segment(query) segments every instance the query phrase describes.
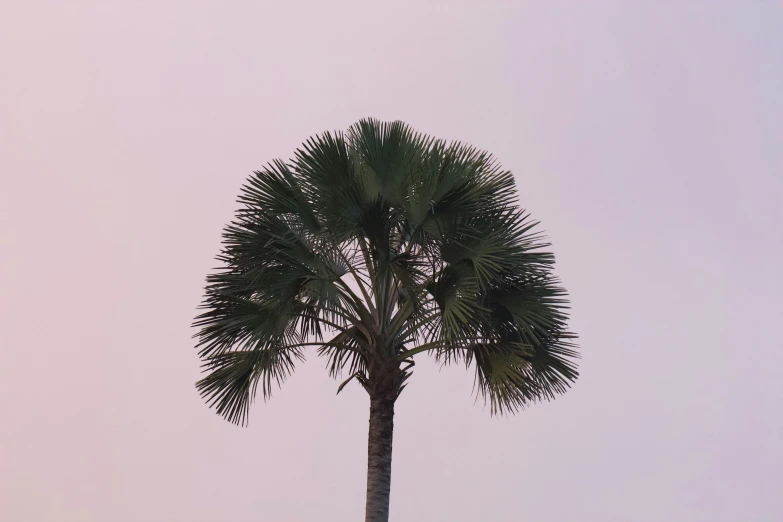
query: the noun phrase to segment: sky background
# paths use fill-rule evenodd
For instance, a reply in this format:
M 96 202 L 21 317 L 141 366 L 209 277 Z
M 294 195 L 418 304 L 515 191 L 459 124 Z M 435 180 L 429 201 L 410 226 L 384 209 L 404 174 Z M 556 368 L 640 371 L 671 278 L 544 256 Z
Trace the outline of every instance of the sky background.
M 190 325 L 240 187 L 252 170 L 275 158 L 287 158 L 310 134 L 347 127 L 362 117 L 405 120 L 419 131 L 487 148 L 516 176 L 522 205 L 543 223 L 558 260 L 556 269 L 572 296 L 572 328 L 581 336 L 581 377 L 569 393 L 510 418 L 494 418 L 472 397 L 472 371 L 420 362 L 397 407 L 391 506 L 393 521 L 773 522 L 783 520 L 783 406 L 781 316 L 783 233 L 783 3 L 777 0 L 428 2 L 5 1 L 0 9 L 0 519 L 8 522 L 361 521 L 364 507 L 368 399 L 359 386 L 350 386 L 339 396 L 320 359 L 310 357 L 269 403 L 256 402 L 247 429 L 230 425 L 203 404 L 193 385 L 200 372 Z

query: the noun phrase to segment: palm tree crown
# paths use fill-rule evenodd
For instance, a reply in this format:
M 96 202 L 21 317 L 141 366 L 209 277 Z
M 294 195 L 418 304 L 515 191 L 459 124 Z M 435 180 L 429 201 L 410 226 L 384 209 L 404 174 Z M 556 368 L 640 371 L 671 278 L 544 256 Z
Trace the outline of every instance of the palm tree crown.
M 393 404 L 412 372 L 414 354 L 428 352 L 445 363 L 461 362 L 474 368 L 478 393 L 490 403 L 492 413 L 514 412 L 535 400 L 550 399 L 562 392 L 577 378 L 575 347 L 567 330 L 567 295 L 551 272 L 555 256 L 541 249 L 548 246 L 527 213 L 517 207 L 513 175 L 501 169 L 490 154 L 460 143 L 448 143 L 417 133 L 401 122 L 387 123 L 369 119 L 358 122 L 345 133 L 325 133 L 306 141 L 289 162 L 275 161 L 251 176 L 240 194 L 241 208 L 223 234 L 222 268 L 208 277 L 203 311 L 196 320 L 198 344 L 206 375 L 196 386 L 211 406 L 231 422 L 244 424 L 258 385 L 264 398 L 289 375 L 309 347 L 327 359 L 328 371 L 335 376 L 343 374 L 361 383 L 371 397 L 384 397 Z

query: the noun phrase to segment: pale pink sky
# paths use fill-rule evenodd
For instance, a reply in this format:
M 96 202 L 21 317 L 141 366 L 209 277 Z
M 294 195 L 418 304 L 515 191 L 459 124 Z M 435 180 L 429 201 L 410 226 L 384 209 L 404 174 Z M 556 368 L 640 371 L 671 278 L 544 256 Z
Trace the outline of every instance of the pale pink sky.
M 430 2 L 43 2 L 4 2 L 0 19 L 0 520 L 12 522 L 361 521 L 364 499 L 368 401 L 358 386 L 338 396 L 319 359 L 312 357 L 268 404 L 256 403 L 247 430 L 231 426 L 205 407 L 193 387 L 199 371 L 189 327 L 240 186 L 249 173 L 274 157 L 285 158 L 312 133 L 345 128 L 361 117 L 402 119 L 421 131 L 490 149 L 516 175 L 523 204 L 540 220 L 555 246 L 559 272 L 573 297 L 573 329 L 581 335 L 582 377 L 567 395 L 507 419 L 494 418 L 471 398 L 472 372 L 420 363 L 397 408 L 392 495 L 393 521 L 773 522 L 783 520 L 783 409 L 781 313 L 783 233 L 783 4 L 777 0 Z

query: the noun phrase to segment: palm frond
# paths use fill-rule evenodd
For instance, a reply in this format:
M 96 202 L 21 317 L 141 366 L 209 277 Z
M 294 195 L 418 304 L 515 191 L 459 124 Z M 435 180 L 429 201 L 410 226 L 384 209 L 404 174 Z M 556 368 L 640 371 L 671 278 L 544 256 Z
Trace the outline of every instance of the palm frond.
M 338 333 L 332 340 L 324 344 L 318 348 L 318 355 L 326 358 L 329 375 L 333 377 L 338 377 L 342 375 L 346 368 L 350 374 L 358 373 L 366 375 L 367 369 L 367 352 L 363 347 L 362 339 L 363 335 L 357 328 L 352 327 L 342 332 Z
M 197 382 L 196 387 L 211 407 L 215 407 L 216 412 L 234 424 L 246 424 L 248 411 L 260 383 L 263 396 L 265 400 L 271 396 L 273 382 L 279 385 L 290 375 L 293 370 L 295 360 L 302 360 L 300 352 L 295 349 L 269 345 L 246 351 L 230 351 L 208 357 L 204 363 L 205 370 L 209 372 L 207 376 Z
M 514 413 L 534 402 L 553 399 L 558 394 L 565 393 L 578 376 L 573 360 L 579 356 L 570 343 L 556 341 L 537 345 L 521 343 L 502 343 L 475 345 L 466 351 L 466 365 L 475 367 L 475 384 L 480 397 L 489 402 L 491 414 Z

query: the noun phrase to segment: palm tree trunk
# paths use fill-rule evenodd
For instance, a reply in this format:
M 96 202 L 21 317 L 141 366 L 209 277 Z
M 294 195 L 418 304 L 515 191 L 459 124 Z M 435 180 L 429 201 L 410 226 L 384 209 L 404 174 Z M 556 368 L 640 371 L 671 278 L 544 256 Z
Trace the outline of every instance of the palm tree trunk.
M 368 445 L 368 463 L 366 509 L 365 522 L 389 522 L 389 506 L 391 475 L 393 431 L 394 399 L 385 394 L 371 397 Z

